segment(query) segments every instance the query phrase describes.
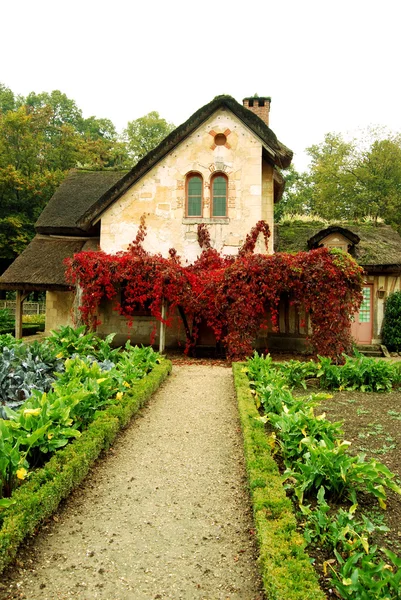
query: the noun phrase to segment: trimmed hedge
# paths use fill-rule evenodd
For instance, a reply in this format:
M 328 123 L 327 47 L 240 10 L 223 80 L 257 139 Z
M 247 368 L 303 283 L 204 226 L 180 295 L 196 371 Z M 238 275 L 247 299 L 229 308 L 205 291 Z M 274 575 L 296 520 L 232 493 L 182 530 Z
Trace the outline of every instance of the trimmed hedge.
M 42 323 L 23 323 L 22 330 L 22 335 L 32 335 L 38 332 L 43 332 L 46 326 Z M 15 331 L 15 323 L 10 324 L 12 325 L 0 328 L 0 335 L 6 334 L 8 333 L 14 335 Z
M 22 486 L 14 491 L 12 498 L 17 502 L 6 509 L 0 531 L 0 574 L 14 560 L 19 546 L 28 534 L 33 534 L 41 522 L 53 514 L 61 501 L 69 495 L 73 489 L 79 486 L 102 451 L 110 446 L 119 431 L 127 425 L 131 418 L 148 400 L 171 371 L 171 362 L 163 359 L 147 376 L 136 383 L 130 392 L 125 394 L 121 402 L 102 412 L 88 427 L 79 438 L 55 453 L 44 467 L 33 473 L 32 477 Z
M 271 600 L 322 600 L 326 598 L 318 583 L 317 576 L 305 551 L 305 540 L 296 530 L 297 525 L 291 501 L 285 493 L 277 465 L 272 456 L 270 447 L 251 392 L 246 374 L 242 371 L 244 363 L 233 363 L 233 371 L 243 437 L 247 470 L 260 555 L 259 562 L 266 595 Z

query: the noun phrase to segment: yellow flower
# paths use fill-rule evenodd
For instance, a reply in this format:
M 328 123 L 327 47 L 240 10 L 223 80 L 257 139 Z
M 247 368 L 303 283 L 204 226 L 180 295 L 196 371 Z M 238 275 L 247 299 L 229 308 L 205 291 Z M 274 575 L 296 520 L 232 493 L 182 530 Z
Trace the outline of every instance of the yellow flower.
M 123 392 L 117 392 L 116 396 L 116 400 L 120 401 L 123 397 Z
M 63 358 L 63 353 L 62 351 L 60 352 L 56 355 L 56 358 L 60 359 Z
M 123 384 L 125 387 L 129 388 L 131 387 L 129 383 L 126 381 L 124 381 Z
M 30 415 L 34 416 L 38 416 L 40 414 L 41 410 L 41 408 L 39 407 L 35 409 L 25 409 L 23 413 L 25 417 L 26 416 Z
M 25 468 L 22 467 L 16 471 L 16 475 L 18 479 L 22 480 L 26 478 L 28 472 L 27 471 Z

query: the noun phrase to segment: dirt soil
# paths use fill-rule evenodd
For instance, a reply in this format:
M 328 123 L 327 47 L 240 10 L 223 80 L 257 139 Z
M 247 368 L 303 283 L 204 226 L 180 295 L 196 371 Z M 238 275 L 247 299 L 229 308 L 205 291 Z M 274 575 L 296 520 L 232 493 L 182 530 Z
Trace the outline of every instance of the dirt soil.
M 351 442 L 350 451 L 356 454 L 361 452 L 365 453 L 367 458 L 372 458 L 385 464 L 395 475 L 395 481 L 401 486 L 401 392 L 381 393 L 343 391 L 332 394 L 332 398 L 324 401 L 316 412 L 325 412 L 328 419 L 343 422 L 344 439 Z M 401 496 L 389 491 L 386 510 L 379 509 L 377 500 L 370 494 L 359 494 L 358 501 L 364 512 L 370 519 L 387 525 L 391 530 L 387 533 L 378 535 L 372 540 L 372 544 L 390 549 L 401 557 Z M 339 597 L 330 584 L 330 577 L 324 574 L 323 564 L 330 557 L 323 548 L 315 548 L 309 552 L 315 560 L 315 565 L 322 587 L 326 593 L 328 599 L 333 600 Z M 347 508 L 347 504 L 342 507 Z
M 171 376 L 141 413 L 122 434 L 107 454 L 97 463 L 84 485 L 73 493 L 58 512 L 20 552 L 16 563 L 0 580 L 0 599 L 61 600 L 76 598 L 83 600 L 147 600 L 154 599 L 263 600 L 262 585 L 256 564 L 257 552 L 245 472 L 242 444 L 231 369 L 207 365 L 175 365 Z
M 322 403 L 321 407 L 331 421 L 343 421 L 344 438 L 352 443 L 349 449 L 355 453 L 365 453 L 368 459 L 372 458 L 385 464 L 395 475 L 395 481 L 401 486 L 401 391 L 395 391 L 388 393 L 378 393 L 348 392 L 345 391 L 334 393 L 332 398 Z M 388 495 L 387 510 L 383 511 L 378 509 L 377 500 L 364 498 L 365 505 L 371 503 L 373 511 L 383 515 L 387 525 L 391 530 L 380 542 L 397 554 L 401 555 L 401 496 L 390 491 Z

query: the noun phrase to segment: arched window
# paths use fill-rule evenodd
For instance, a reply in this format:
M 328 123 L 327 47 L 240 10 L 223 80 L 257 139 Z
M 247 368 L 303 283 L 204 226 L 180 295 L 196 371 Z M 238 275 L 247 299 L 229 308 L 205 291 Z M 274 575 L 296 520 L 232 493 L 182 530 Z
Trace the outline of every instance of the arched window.
M 211 183 L 212 195 L 212 217 L 227 217 L 227 179 L 225 175 L 220 173 L 213 176 Z
M 192 173 L 187 176 L 186 187 L 186 213 L 188 217 L 202 217 L 202 197 L 203 181 L 201 175 L 194 173 Z

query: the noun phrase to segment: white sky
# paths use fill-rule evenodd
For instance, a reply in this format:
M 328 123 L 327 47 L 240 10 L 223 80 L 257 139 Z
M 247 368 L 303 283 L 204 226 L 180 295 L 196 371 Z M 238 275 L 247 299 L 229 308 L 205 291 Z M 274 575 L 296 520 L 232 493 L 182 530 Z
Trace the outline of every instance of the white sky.
M 308 164 L 303 150 L 309 145 L 321 142 L 326 132 L 345 132 L 373 124 L 387 125 L 391 130 L 401 132 L 401 111 L 400 36 L 401 4 L 400 0 L 285 0 L 220 1 L 216 0 L 139 0 L 69 0 L 65 3 L 54 0 L 21 0 L 1 3 L 0 81 L 18 94 L 59 89 L 76 102 L 86 116 L 109 117 L 120 131 L 131 121 L 155 109 L 167 120 L 179 125 L 199 108 L 221 94 L 230 94 L 240 102 L 242 98 L 256 93 L 272 97 L 270 125 L 280 140 L 295 152 L 294 165 L 301 170 Z

